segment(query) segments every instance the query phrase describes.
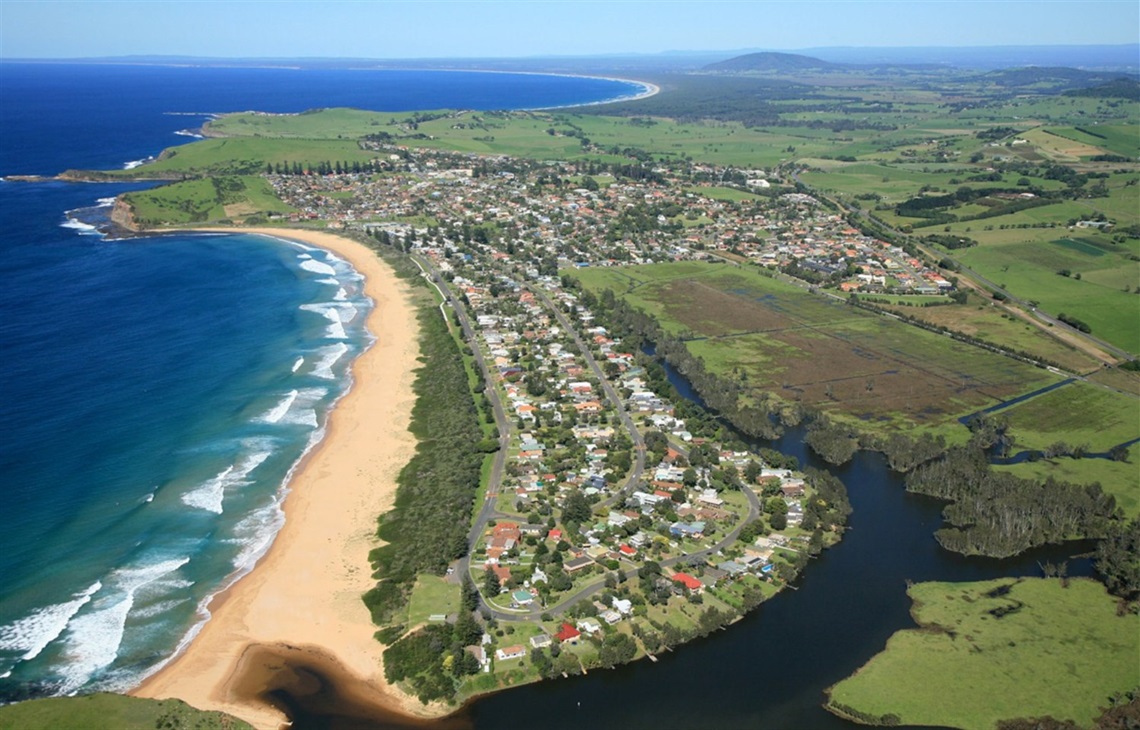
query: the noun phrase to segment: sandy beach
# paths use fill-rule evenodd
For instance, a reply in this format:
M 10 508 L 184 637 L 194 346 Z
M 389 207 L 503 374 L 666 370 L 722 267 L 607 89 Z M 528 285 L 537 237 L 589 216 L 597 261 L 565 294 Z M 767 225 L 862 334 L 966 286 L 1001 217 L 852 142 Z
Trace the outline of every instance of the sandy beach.
M 211 617 L 185 650 L 131 693 L 142 697 L 183 699 L 197 708 L 226 711 L 261 728 L 278 728 L 287 720 L 282 712 L 258 697 L 288 679 L 271 674 L 291 657 L 319 676 L 337 676 L 337 688 L 359 705 L 411 716 L 426 714 L 420 702 L 387 685 L 381 668 L 382 647 L 373 637 L 375 628 L 360 596 L 373 585 L 367 554 L 375 544 L 375 518 L 393 506 L 398 472 L 414 454 L 415 440 L 407 430 L 414 399 L 412 387 L 418 351 L 417 321 L 404 283 L 365 245 L 330 233 L 275 229 L 239 229 L 224 232 L 259 233 L 322 247 L 349 261 L 365 278 L 365 292 L 375 303 L 366 323 L 376 341 L 352 366 L 354 385 L 330 415 L 326 436 L 294 474 L 284 506 L 286 520 L 273 545 L 253 570 L 210 602 Z

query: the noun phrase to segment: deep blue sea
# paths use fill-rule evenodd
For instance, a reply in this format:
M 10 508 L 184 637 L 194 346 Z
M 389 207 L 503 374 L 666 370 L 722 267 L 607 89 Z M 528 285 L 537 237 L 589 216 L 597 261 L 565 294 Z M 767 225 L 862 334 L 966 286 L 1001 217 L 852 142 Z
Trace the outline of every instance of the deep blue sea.
M 78 184 L 0 181 L 0 470 L 0 700 L 130 686 L 170 656 L 204 622 L 208 598 L 251 567 L 281 525 L 280 503 L 293 465 L 320 439 L 327 413 L 349 386 L 348 366 L 369 342 L 362 323 L 371 303 L 361 294 L 360 277 L 346 263 L 323 251 L 249 235 L 175 235 L 113 240 L 96 229 L 115 194 L 147 184 Z M 636 84 L 599 79 L 467 72 L 26 64 L 0 63 L 0 175 L 57 173 L 68 168 L 117 168 L 136 163 L 182 142 L 211 114 L 244 110 L 287 112 L 338 105 L 379 110 L 534 108 L 586 103 L 638 93 Z

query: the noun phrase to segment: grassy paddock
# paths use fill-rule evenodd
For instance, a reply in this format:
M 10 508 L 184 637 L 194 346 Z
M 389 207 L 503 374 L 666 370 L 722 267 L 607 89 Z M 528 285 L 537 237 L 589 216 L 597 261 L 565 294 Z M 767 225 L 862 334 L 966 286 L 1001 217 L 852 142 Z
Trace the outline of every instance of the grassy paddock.
M 912 586 L 908 592 L 914 602 L 913 613 L 921 628 L 895 632 L 884 650 L 853 675 L 830 689 L 829 707 L 842 705 L 874 717 L 895 714 L 906 725 L 930 725 L 987 730 L 1003 719 L 1049 716 L 1071 720 L 1084 728 L 1090 725 L 1111 693 L 1134 689 L 1140 682 L 1140 619 L 1135 615 L 1116 616 L 1115 601 L 1097 581 L 1073 579 L 1065 589 L 1057 579 L 1006 579 L 973 583 L 923 583 Z
M 1090 384 L 1076 382 L 1019 404 L 1002 412 L 1009 420 L 1020 448 L 1042 449 L 1058 441 L 1064 441 L 1072 445 L 1087 445 L 1092 452 L 1104 452 L 1117 445 L 1140 437 L 1140 400 Z

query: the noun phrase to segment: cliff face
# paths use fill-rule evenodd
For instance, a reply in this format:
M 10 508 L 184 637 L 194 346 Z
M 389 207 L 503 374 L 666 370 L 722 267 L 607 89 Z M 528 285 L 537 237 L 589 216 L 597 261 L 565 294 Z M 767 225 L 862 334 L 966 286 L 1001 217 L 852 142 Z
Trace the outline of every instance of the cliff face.
M 116 199 L 111 212 L 111 221 L 116 225 L 131 231 L 139 232 L 140 228 L 134 217 L 133 207 L 120 195 Z

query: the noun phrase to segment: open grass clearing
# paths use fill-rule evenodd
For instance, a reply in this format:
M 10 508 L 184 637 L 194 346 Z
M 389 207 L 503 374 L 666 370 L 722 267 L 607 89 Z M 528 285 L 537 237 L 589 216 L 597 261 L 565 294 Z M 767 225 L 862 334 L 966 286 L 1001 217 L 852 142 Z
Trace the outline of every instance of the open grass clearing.
M 460 585 L 453 583 L 449 583 L 442 577 L 429 574 L 420 574 L 417 578 L 410 597 L 408 609 L 408 626 L 415 626 L 429 622 L 432 616 L 444 616 L 457 613 L 460 607 Z
M 830 701 L 873 716 L 896 715 L 902 724 L 943 726 L 987 730 L 1003 719 L 1050 716 L 1089 727 L 1112 692 L 1133 690 L 1140 682 L 1140 618 L 1132 614 L 1116 615 L 1116 602 L 1099 583 L 1085 579 L 1073 579 L 1065 589 L 1057 579 L 1003 579 L 974 583 L 920 583 L 907 590 L 915 604 L 912 612 L 920 628 L 895 632 L 883 650 L 853 675 L 830 689 Z
M 1123 291 L 1140 283 L 1140 262 L 1129 261 L 1123 253 L 1092 255 L 1071 245 L 1075 238 L 1069 234 L 1046 239 L 1026 236 L 1024 241 L 972 247 L 955 253 L 961 262 L 1022 299 L 1038 302 L 1039 308 L 1053 315 L 1063 313 L 1086 322 L 1094 335 L 1132 353 L 1140 353 L 1140 296 L 1132 291 Z M 1063 270 L 1082 275 L 1080 279 L 1058 275 Z

